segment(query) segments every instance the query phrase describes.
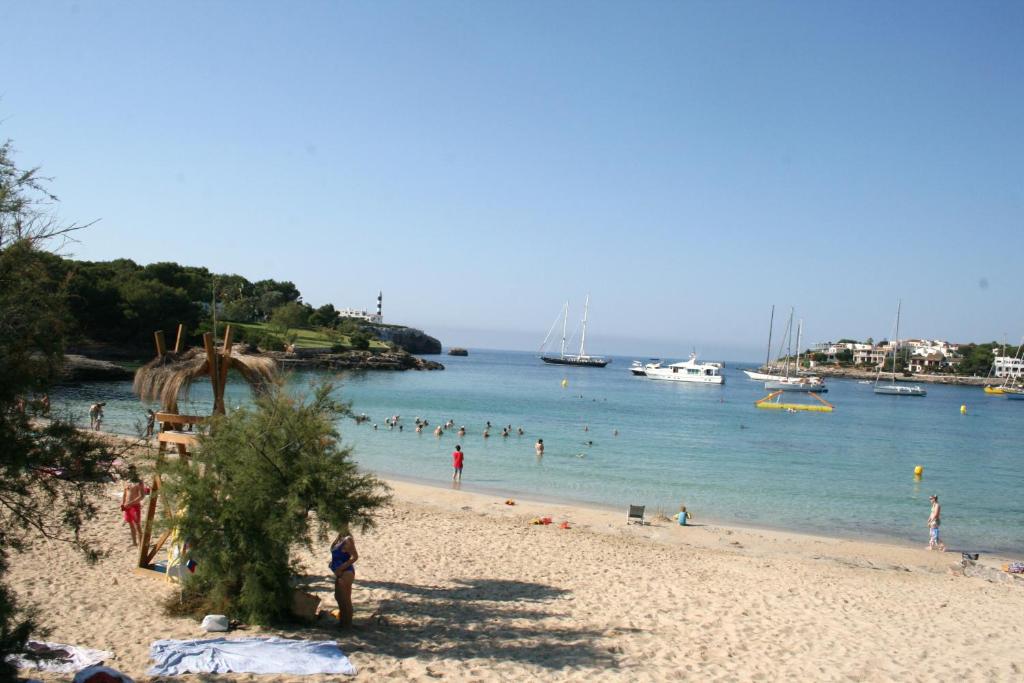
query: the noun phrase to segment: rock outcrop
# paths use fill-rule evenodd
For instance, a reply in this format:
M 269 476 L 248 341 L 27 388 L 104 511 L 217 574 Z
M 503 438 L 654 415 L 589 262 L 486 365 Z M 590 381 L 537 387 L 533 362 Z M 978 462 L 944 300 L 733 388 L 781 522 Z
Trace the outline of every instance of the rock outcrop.
M 293 354 L 278 352 L 267 353 L 268 356 L 275 358 L 282 369 L 297 368 L 313 368 L 333 370 L 445 370 L 442 364 L 417 357 L 403 351 L 375 352 L 359 350 L 353 350 L 341 353 Z
M 442 354 L 442 345 L 439 340 L 415 328 L 392 326 L 381 326 L 367 325 L 365 329 L 384 341 L 389 341 L 401 347 L 410 354 L 433 355 Z
M 75 354 L 65 354 L 62 376 L 62 382 L 103 381 L 131 380 L 134 376 L 133 370 L 109 361 L 90 358 Z
M 448 351 L 448 355 L 453 356 L 468 356 L 468 350 L 464 348 L 458 347 L 453 347 Z

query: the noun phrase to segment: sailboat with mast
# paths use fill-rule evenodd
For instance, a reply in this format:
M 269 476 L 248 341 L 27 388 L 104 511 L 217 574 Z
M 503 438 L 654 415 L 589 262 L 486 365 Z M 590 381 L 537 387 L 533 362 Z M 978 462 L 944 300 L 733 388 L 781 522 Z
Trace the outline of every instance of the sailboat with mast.
M 800 358 L 801 352 L 803 320 L 801 319 L 798 324 L 797 330 L 797 347 L 794 376 L 790 376 L 790 364 L 791 350 L 787 353 L 784 376 L 778 379 L 765 381 L 765 389 L 770 391 L 777 390 L 792 392 L 797 391 L 821 393 L 828 391 L 827 384 L 818 376 L 800 376 Z M 792 328 L 792 310 L 788 329 L 791 342 Z
M 586 298 L 582 325 L 579 354 L 566 353 L 566 335 L 568 311 L 568 301 L 564 306 L 562 320 L 562 334 L 559 355 L 545 354 L 544 349 L 557 323 L 557 318 L 541 346 L 540 357 L 542 361 L 549 364 L 591 367 L 605 367 L 610 361 L 604 357 L 587 355 L 585 351 L 585 345 L 589 306 L 589 294 Z
M 897 384 L 896 377 L 896 369 L 897 357 L 899 349 L 899 327 L 901 311 L 901 300 L 899 300 L 898 305 L 893 346 L 893 360 L 891 380 L 888 384 L 880 384 L 879 382 L 885 363 L 884 359 L 875 380 L 874 393 L 883 395 L 906 396 L 918 396 L 922 397 L 926 395 L 926 391 L 918 385 L 911 385 L 907 384 L 901 385 Z
M 765 372 L 760 372 L 756 370 L 742 370 L 750 380 L 761 381 L 775 381 L 783 378 L 781 375 L 773 374 L 773 370 L 778 370 L 771 366 L 771 347 L 775 306 L 773 305 L 771 311 L 768 340 L 766 355 L 766 361 L 764 366 Z

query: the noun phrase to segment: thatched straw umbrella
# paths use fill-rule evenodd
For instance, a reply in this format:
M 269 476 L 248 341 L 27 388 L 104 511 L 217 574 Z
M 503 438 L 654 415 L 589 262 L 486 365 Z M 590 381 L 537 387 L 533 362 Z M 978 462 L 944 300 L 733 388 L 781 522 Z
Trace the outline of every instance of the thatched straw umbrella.
M 158 400 L 164 411 L 177 413 L 177 401 L 182 394 L 187 395 L 192 383 L 197 380 L 210 377 L 210 369 L 207 355 L 202 349 L 195 348 L 180 352 L 168 352 L 156 358 L 137 370 L 134 378 L 133 389 L 143 400 Z M 240 373 L 254 391 L 260 391 L 274 378 L 276 371 L 276 362 L 271 358 L 231 351 L 229 368 Z M 217 355 L 223 363 L 223 356 Z

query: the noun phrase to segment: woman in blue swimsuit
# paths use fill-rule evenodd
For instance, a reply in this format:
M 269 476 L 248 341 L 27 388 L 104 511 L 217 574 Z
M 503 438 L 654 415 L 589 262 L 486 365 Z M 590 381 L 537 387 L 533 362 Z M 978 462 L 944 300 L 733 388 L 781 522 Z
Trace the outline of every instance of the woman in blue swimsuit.
M 339 622 L 344 627 L 351 626 L 354 612 L 351 595 L 354 578 L 354 564 L 358 558 L 358 553 L 353 538 L 347 529 L 342 529 L 331 545 L 331 561 L 329 567 L 336 577 L 335 584 L 335 596 L 339 610 Z

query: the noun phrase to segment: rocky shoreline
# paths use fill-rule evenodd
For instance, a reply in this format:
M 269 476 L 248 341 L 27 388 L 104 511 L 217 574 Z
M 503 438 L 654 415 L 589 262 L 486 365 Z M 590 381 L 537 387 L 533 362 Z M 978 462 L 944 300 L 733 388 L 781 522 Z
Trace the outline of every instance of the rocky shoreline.
M 293 369 L 358 370 L 390 370 L 394 371 L 415 370 L 442 370 L 446 368 L 441 363 L 417 357 L 403 351 L 374 352 L 353 350 L 339 353 L 313 353 L 309 352 L 299 353 L 271 352 L 264 354 L 275 359 L 282 370 Z
M 394 371 L 417 370 L 445 370 L 443 364 L 417 357 L 403 351 L 375 352 L 354 350 L 339 353 L 299 353 L 269 352 L 263 355 L 273 358 L 281 370 L 298 369 L 347 370 L 383 370 Z M 66 354 L 62 375 L 62 383 L 71 384 L 81 382 L 104 381 L 131 381 L 134 377 L 136 369 L 110 361 L 93 358 L 78 354 Z

